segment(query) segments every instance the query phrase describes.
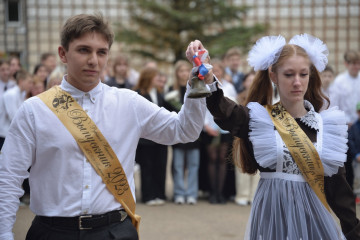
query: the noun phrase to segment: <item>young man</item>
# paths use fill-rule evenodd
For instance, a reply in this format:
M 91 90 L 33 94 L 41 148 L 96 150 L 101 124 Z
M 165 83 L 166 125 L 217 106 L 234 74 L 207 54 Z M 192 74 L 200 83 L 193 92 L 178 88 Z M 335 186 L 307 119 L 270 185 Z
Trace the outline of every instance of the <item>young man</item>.
M 225 70 L 228 75 L 230 76 L 231 80 L 231 81 L 235 87 L 237 93 L 240 93 L 243 89 L 243 85 L 244 75 L 243 73 L 239 71 L 239 69 L 241 62 L 241 53 L 239 49 L 235 47 L 234 48 L 230 48 L 226 53 L 225 58 L 225 62 L 227 66 Z
M 49 75 L 54 71 L 57 66 L 57 62 L 56 55 L 53 53 L 43 53 L 41 56 L 41 64 L 45 66 L 47 70 Z
M 36 216 L 27 235 L 27 240 L 41 239 L 45 236 L 49 239 L 87 239 L 138 239 L 137 232 L 129 217 L 128 204 L 120 204 L 109 189 L 116 190 L 120 197 L 128 193 L 135 199 L 135 187 L 133 175 L 136 146 L 141 137 L 162 144 L 172 145 L 179 142 L 196 141 L 203 126 L 205 111 L 205 99 L 187 99 L 179 114 L 172 113 L 150 102 L 133 91 L 125 89 L 112 88 L 100 82 L 100 74 L 105 68 L 113 38 L 113 34 L 108 25 L 101 16 L 81 14 L 68 19 L 61 32 L 61 46 L 57 49 L 61 61 L 67 65 L 68 74 L 64 76 L 60 88 L 50 89 L 42 95 L 31 98 L 22 105 L 12 123 L 0 157 L 0 239 L 14 239 L 11 233 L 19 203 L 18 199 L 23 193 L 21 186 L 23 179 L 29 176 L 31 193 L 30 207 Z M 102 178 L 92 166 L 94 162 L 111 168 L 120 162 L 121 166 L 105 176 L 109 178 L 109 182 L 103 183 Z M 86 142 L 90 144 L 97 156 L 88 158 L 88 152 L 80 149 Z M 84 132 L 83 138 L 72 137 L 74 131 Z M 208 74 L 204 80 L 208 83 L 213 81 L 212 75 Z M 44 97 L 54 92 L 57 93 L 49 101 Z M 119 184 L 113 189 L 106 186 L 114 182 Z M 73 121 L 64 121 L 61 117 L 68 117 Z M 75 130 L 68 128 L 71 124 L 76 124 Z M 110 155 L 117 161 L 111 161 L 106 155 Z M 30 174 L 26 171 L 31 167 Z
M 359 92 L 360 86 L 360 73 L 359 75 L 360 67 L 360 55 L 357 51 L 351 50 L 347 50 L 344 55 L 344 62 L 346 69 L 346 71 L 340 74 L 335 78 L 334 82 L 330 88 L 330 98 L 332 106 L 338 106 L 341 110 L 345 112 L 346 118 L 349 126 L 357 120 L 357 115 L 355 109 L 356 109 L 356 105 L 360 100 L 360 96 Z
M 17 85 L 4 93 L 0 100 L 0 113 L 1 111 L 0 118 L 0 151 L 3 144 L 11 123 L 17 111 L 21 105 L 25 100 L 27 95 L 30 91 L 32 86 L 33 81 L 31 75 L 24 70 L 19 70 L 15 75 Z
M 331 85 L 329 94 L 330 98 L 330 102 L 331 106 L 338 106 L 340 110 L 344 111 L 347 123 L 349 127 L 357 120 L 356 108 L 356 104 L 360 101 L 360 76 L 359 72 L 360 68 L 360 55 L 357 51 L 351 50 L 347 50 L 344 55 L 344 62 L 347 70 L 336 77 L 333 84 Z M 352 160 L 348 152 L 348 158 L 345 164 L 346 170 L 346 177 L 350 186 L 353 187 L 354 176 L 353 173 Z
M 0 98 L 4 93 L 4 92 L 13 87 L 16 85 L 16 82 L 12 80 L 11 81 L 10 68 L 10 64 L 8 61 L 1 59 L 0 60 Z

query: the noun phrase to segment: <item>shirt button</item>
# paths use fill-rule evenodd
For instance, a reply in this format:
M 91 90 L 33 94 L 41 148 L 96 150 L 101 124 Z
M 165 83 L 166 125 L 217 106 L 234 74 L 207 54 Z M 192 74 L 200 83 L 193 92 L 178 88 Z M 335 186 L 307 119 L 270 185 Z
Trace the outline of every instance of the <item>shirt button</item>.
M 95 98 L 92 98 L 93 101 L 95 101 Z
M 90 187 L 87 185 L 84 187 L 87 189 Z
M 89 94 L 87 93 L 85 93 L 85 96 L 89 96 Z

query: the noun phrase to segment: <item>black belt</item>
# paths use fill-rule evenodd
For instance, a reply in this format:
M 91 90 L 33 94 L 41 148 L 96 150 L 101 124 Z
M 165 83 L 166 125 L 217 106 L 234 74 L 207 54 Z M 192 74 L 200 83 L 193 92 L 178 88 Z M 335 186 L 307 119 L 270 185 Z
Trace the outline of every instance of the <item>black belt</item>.
M 74 230 L 88 230 L 104 226 L 109 225 L 116 222 L 121 222 L 125 220 L 128 214 L 123 210 L 116 210 L 104 214 L 98 215 L 85 215 L 73 217 L 56 217 L 36 216 L 36 218 L 43 223 L 47 224 L 54 227 L 69 229 Z

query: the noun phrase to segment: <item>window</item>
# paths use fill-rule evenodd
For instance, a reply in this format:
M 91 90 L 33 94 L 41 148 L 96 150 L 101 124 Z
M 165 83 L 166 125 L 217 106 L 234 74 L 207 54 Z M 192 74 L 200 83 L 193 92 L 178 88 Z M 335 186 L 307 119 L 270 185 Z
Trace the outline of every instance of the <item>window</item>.
M 20 0 L 8 0 L 7 3 L 7 10 L 6 8 L 7 16 L 7 21 L 10 23 L 17 23 L 21 22 L 21 7 Z

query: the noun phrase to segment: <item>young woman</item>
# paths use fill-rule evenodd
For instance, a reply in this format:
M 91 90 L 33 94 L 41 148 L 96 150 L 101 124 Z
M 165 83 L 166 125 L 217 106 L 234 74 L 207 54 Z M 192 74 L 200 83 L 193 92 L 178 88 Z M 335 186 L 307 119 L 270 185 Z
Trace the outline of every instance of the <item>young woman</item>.
M 167 162 L 167 146 L 165 145 L 159 144 L 150 140 L 141 138 L 136 149 L 136 162 L 140 165 L 141 173 L 141 186 L 142 200 L 146 205 L 153 206 L 164 205 L 166 200 L 165 191 L 166 170 Z M 159 72 L 156 68 L 146 67 L 141 71 L 138 83 L 135 89 L 137 92 L 145 98 L 161 107 L 172 110 L 157 89 L 157 83 L 159 76 Z
M 231 147 L 233 138 L 229 132 L 222 129 L 215 123 L 212 115 L 207 111 L 205 119 L 203 139 L 202 140 L 206 146 L 208 160 L 207 164 L 208 178 L 210 189 L 209 203 L 214 204 L 222 204 L 226 203 L 228 195 L 234 195 L 235 189 L 235 181 L 234 172 L 230 170 L 233 169 L 233 166 L 229 167 L 228 164 L 231 163 L 230 158 Z M 220 60 L 215 59 L 211 61 L 213 68 L 213 73 L 222 84 L 222 89 L 225 96 L 234 101 L 236 101 L 237 93 L 233 84 L 225 80 L 225 68 L 223 64 Z
M 185 203 L 193 205 L 197 203 L 198 193 L 198 174 L 200 162 L 200 157 L 199 140 L 184 144 L 180 143 L 173 146 L 173 160 L 172 169 L 174 185 L 174 202 L 181 205 Z M 178 60 L 175 65 L 175 80 L 173 88 L 174 90 L 165 95 L 165 100 L 175 108 L 178 113 L 184 103 L 187 84 L 189 77 L 189 72 L 191 71 L 191 67 L 190 63 L 184 60 Z
M 284 38 L 280 36 L 265 37 L 259 40 L 250 52 L 248 60 L 257 73 L 249 93 L 246 106 L 238 105 L 224 97 L 221 88 L 214 92 L 207 100 L 207 105 L 215 120 L 220 127 L 229 131 L 235 136 L 239 137 L 234 146 L 234 157 L 245 173 L 254 174 L 259 170 L 261 178 L 254 199 L 245 238 L 254 240 L 269 239 L 283 240 L 288 239 L 360 239 L 360 225 L 355 213 L 355 197 L 345 179 L 343 167 L 346 156 L 347 128 L 343 113 L 335 108 L 319 112 L 326 98 L 321 91 L 321 80 L 319 74 L 325 67 L 327 62 L 327 47 L 322 41 L 306 34 L 295 36 L 287 45 Z M 272 82 L 277 85 L 280 96 L 280 102 L 272 106 Z M 331 215 L 329 205 L 340 220 L 343 234 Z

